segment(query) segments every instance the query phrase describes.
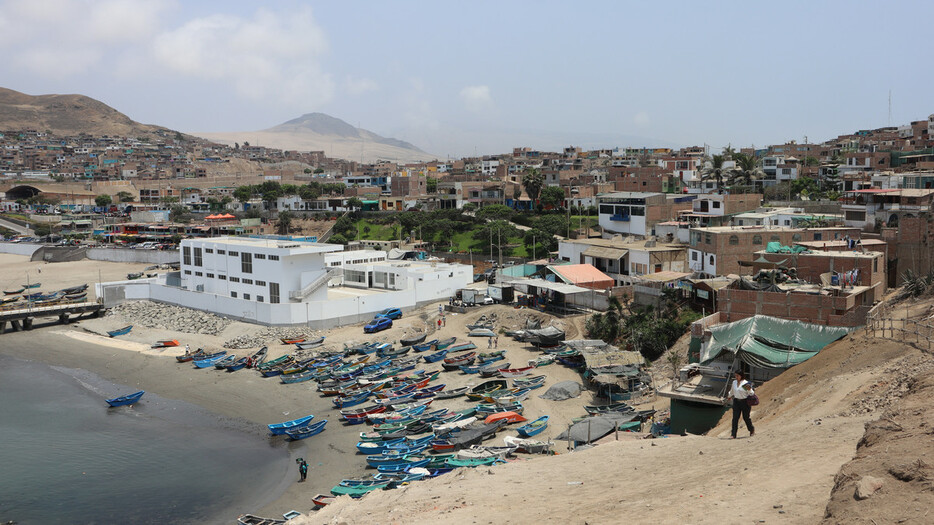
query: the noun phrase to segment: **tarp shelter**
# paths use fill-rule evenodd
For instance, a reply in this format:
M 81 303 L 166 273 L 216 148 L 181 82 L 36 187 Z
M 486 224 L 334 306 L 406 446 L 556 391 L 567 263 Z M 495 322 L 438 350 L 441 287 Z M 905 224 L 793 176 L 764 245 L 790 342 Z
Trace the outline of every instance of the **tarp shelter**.
M 620 425 L 630 422 L 639 416 L 635 413 L 619 413 L 617 414 L 609 414 L 584 418 L 557 436 L 555 440 L 568 440 L 580 443 L 590 443 L 599 439 L 609 434 L 617 429 Z
M 827 345 L 847 335 L 853 329 L 844 327 L 832 327 L 759 315 L 738 321 L 710 327 L 711 337 L 701 354 L 701 362 L 706 363 L 726 353 L 730 353 L 752 367 L 765 369 L 782 370 L 803 362 L 815 355 Z
M 586 288 L 598 290 L 604 290 L 611 288 L 615 285 L 615 280 L 590 264 L 566 264 L 564 265 L 548 265 L 548 270 L 555 274 L 560 280 L 566 283 Z
M 784 246 L 779 242 L 769 242 L 766 246 L 766 253 L 793 253 L 795 254 L 807 251 L 809 250 L 806 247 L 797 245 L 793 247 Z
M 583 389 L 583 386 L 575 381 L 562 381 L 550 387 L 540 398 L 555 401 L 561 401 L 574 398 L 579 397 Z

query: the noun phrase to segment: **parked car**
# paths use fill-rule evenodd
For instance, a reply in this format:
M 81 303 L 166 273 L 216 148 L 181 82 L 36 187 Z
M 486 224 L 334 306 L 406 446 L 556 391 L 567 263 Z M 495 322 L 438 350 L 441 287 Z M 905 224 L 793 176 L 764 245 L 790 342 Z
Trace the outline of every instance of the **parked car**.
M 486 275 L 482 273 L 478 274 L 474 274 L 474 282 L 478 282 L 485 281 L 486 279 Z
M 364 333 L 373 333 L 381 331 L 392 327 L 392 320 L 386 317 L 376 317 L 364 326 Z
M 491 305 L 495 302 L 493 298 L 488 296 L 486 296 L 480 301 L 484 305 Z
M 402 311 L 398 308 L 388 308 L 381 311 L 376 314 L 375 318 L 384 317 L 390 319 L 400 319 L 402 316 Z

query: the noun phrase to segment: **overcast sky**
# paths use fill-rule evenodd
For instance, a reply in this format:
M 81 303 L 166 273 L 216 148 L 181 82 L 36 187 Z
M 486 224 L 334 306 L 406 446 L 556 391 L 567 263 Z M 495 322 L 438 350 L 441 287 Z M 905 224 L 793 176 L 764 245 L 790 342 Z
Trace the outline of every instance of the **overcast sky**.
M 356 1 L 300 2 L 129 0 L 0 0 L 0 86 L 32 94 L 79 93 L 102 101 L 138 121 L 185 131 L 247 131 L 267 128 L 309 112 L 323 112 L 382 135 L 406 140 L 440 157 L 505 152 L 518 145 L 552 150 L 566 144 L 593 147 L 664 145 L 758 146 L 790 140 L 823 140 L 858 129 L 908 123 L 934 113 L 934 4 L 931 0 L 876 2 L 849 1 L 721 2 L 710 8 L 706 2 Z

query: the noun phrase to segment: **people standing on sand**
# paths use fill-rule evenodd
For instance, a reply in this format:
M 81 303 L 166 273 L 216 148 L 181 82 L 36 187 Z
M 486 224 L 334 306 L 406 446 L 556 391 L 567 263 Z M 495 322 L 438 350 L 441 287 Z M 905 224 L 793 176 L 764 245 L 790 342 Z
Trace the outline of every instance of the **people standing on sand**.
M 440 330 L 442 326 L 442 319 L 440 318 L 438 318 L 437 323 L 438 330 Z
M 443 310 L 444 312 L 443 306 L 439 304 L 438 307 L 438 309 L 439 315 L 443 315 Z
M 743 371 L 736 371 L 734 374 L 735 379 L 732 381 L 728 398 L 732 400 L 733 406 L 733 410 L 731 432 L 731 438 L 736 439 L 737 435 L 739 418 L 742 417 L 749 432 L 750 432 L 750 437 L 755 435 L 755 429 L 750 418 L 751 408 L 747 401 L 747 397 L 755 394 L 751 384 L 746 380 Z
M 498 334 L 495 338 L 494 343 L 494 348 L 498 348 L 498 344 L 499 340 Z
M 446 327 L 446 316 L 442 315 L 441 319 L 442 323 L 442 326 Z
M 185 355 L 187 356 L 191 354 L 190 351 L 190 345 L 188 344 L 186 344 L 185 349 Z
M 488 338 L 488 349 L 490 349 L 492 348 L 493 338 L 491 337 L 492 338 Z
M 305 482 L 307 475 L 308 465 L 303 458 L 299 458 L 297 461 L 299 465 L 300 478 L 299 482 Z

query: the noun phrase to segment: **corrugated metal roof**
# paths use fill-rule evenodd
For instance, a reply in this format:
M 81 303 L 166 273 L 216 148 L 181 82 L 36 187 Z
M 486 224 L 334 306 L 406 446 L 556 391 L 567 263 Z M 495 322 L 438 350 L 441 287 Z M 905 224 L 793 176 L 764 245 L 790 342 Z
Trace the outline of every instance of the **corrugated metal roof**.
M 547 267 L 559 277 L 567 283 L 576 285 L 596 283 L 615 283 L 614 279 L 602 272 L 592 265 L 588 264 L 569 264 L 571 265 L 551 266 Z
M 612 259 L 619 259 L 625 256 L 628 252 L 628 250 L 624 249 L 596 246 L 591 246 L 581 253 L 585 256 Z

